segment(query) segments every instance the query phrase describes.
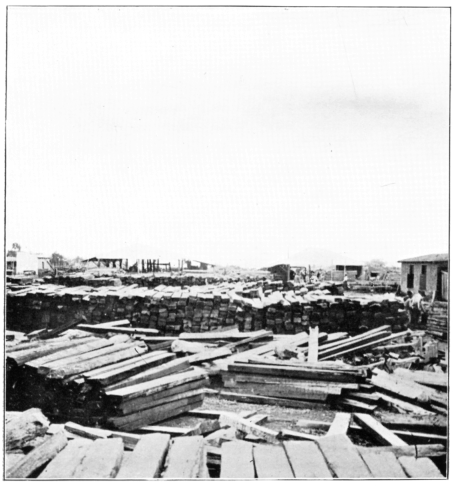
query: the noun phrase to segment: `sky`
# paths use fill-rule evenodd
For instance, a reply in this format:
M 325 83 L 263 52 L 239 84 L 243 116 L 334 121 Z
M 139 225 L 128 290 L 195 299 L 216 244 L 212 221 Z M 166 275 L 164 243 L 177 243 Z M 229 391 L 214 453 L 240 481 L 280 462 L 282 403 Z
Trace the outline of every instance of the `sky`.
M 380 258 L 392 264 L 403 258 L 448 251 L 449 229 L 449 125 L 450 11 L 446 8 L 254 8 L 10 7 L 8 11 L 6 175 L 6 245 L 18 242 L 29 251 L 87 257 L 126 246 L 146 245 L 160 253 L 218 263 L 253 267 L 276 263 L 305 248 L 324 248 L 362 260 Z

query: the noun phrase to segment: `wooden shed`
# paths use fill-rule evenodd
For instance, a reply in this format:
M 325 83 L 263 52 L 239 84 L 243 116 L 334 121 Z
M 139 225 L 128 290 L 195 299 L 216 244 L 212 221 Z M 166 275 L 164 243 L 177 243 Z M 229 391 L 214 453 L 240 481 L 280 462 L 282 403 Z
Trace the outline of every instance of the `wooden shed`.
M 418 291 L 423 290 L 427 295 L 436 292 L 435 296 L 436 300 L 448 301 L 448 275 L 449 257 L 447 253 L 442 254 L 433 254 L 401 260 L 401 288 L 403 291 L 412 290 L 414 293 Z

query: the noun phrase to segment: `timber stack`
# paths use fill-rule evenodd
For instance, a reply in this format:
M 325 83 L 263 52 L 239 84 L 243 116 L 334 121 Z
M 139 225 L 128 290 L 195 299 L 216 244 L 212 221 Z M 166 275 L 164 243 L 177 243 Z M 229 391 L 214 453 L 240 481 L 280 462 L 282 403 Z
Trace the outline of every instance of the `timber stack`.
M 426 328 L 426 332 L 444 341 L 447 341 L 448 331 L 448 302 L 435 302 L 431 305 L 427 321 Z

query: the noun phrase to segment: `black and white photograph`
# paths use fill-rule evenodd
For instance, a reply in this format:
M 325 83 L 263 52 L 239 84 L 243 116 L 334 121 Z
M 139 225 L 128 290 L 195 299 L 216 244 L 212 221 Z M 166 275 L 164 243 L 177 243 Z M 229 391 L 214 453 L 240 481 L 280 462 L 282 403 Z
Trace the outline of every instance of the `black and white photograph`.
M 450 154 L 452 9 L 449 4 L 356 5 L 252 4 L 31 4 L 4 4 L 4 183 L 3 480 L 379 480 L 449 479 Z

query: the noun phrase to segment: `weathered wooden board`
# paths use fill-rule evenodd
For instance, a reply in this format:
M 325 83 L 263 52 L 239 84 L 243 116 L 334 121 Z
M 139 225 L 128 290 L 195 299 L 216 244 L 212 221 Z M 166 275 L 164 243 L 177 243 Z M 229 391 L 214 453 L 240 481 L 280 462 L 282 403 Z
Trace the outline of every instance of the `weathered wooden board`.
M 80 324 L 76 327 L 83 330 L 96 333 L 112 333 L 131 334 L 151 336 L 155 336 L 159 334 L 159 331 L 155 329 L 145 328 L 139 328 L 115 326 L 108 326 L 100 327 L 96 325 Z
M 39 479 L 67 479 L 72 478 L 75 471 L 82 461 L 92 443 L 92 441 L 88 439 L 76 439 L 69 442 L 67 446 L 47 465 L 43 472 L 39 475 Z
M 32 441 L 37 437 L 45 435 L 50 425 L 48 420 L 42 413 L 40 409 L 32 408 L 10 418 L 5 424 L 5 448 L 7 452 L 17 449 L 21 449 L 27 446 L 28 443 Z
M 306 441 L 298 441 L 290 440 L 284 442 L 283 445 L 294 474 L 295 478 L 302 479 L 331 479 L 332 475 L 329 469 L 322 453 L 319 448 L 314 442 Z
M 416 479 L 429 478 L 444 478 L 444 477 L 434 463 L 429 458 L 425 457 L 418 458 L 402 456 L 398 459 L 401 465 L 406 473 L 408 477 Z
M 273 405 L 292 408 L 305 409 L 329 409 L 328 405 L 320 402 L 290 399 L 286 399 L 273 397 L 253 395 L 249 394 L 234 393 L 221 391 L 219 397 L 226 400 L 248 403 L 261 404 Z
M 318 361 L 318 341 L 319 329 L 317 326 L 314 328 L 310 328 L 309 340 L 308 347 L 308 357 L 307 359 L 309 363 L 314 363 Z
M 67 444 L 67 439 L 63 431 L 46 438 L 43 443 L 36 447 L 28 454 L 18 461 L 7 470 L 5 474 L 6 478 L 26 478 L 31 476 L 38 469 L 56 456 Z
M 220 416 L 220 426 L 231 426 L 247 434 L 252 434 L 265 440 L 268 442 L 276 443 L 278 439 L 279 433 L 268 428 L 263 427 L 255 424 L 247 419 L 244 419 L 239 416 L 235 414 L 230 413 L 226 413 Z
M 118 479 L 143 479 L 158 478 L 164 462 L 166 454 L 168 450 L 170 441 L 170 435 L 166 434 L 148 434 L 141 438 L 125 464 L 122 465 L 116 477 Z
M 337 478 L 344 479 L 365 479 L 373 477 L 371 473 L 354 445 L 346 435 L 341 434 L 320 438 L 317 443 L 323 454 L 328 464 L 329 468 L 333 471 Z
M 97 439 L 91 444 L 86 454 L 79 465 L 74 471 L 73 478 L 84 479 L 104 479 L 115 478 L 122 462 L 124 448 L 122 439 L 118 438 L 110 439 Z
M 336 413 L 335 417 L 326 435 L 330 436 L 331 435 L 343 434 L 347 434 L 350 426 L 351 418 L 351 414 L 347 413 Z
M 204 450 L 204 442 L 202 437 L 194 436 L 196 437 L 181 437 L 172 439 L 170 448 L 167 457 L 165 467 L 161 477 L 167 479 L 191 479 L 199 476 Z
M 280 446 L 275 446 L 267 444 L 259 444 L 254 446 L 253 453 L 255 466 L 258 479 L 289 479 L 294 478 L 293 472 L 288 460 L 284 449 Z
M 64 424 L 65 430 L 81 437 L 90 439 L 94 440 L 99 439 L 105 439 L 111 437 L 112 433 L 111 431 L 105 430 L 98 428 L 88 427 L 77 424 L 73 422 L 68 422 Z
M 401 439 L 397 436 L 391 431 L 385 427 L 373 417 L 369 415 L 361 413 L 355 413 L 354 418 L 358 424 L 376 438 L 381 444 L 386 445 L 396 446 L 407 445 L 405 441 Z
M 442 444 L 419 444 L 414 446 L 409 445 L 403 446 L 390 446 L 368 447 L 358 446 L 357 449 L 361 452 L 365 451 L 371 452 L 376 450 L 380 452 L 389 451 L 393 453 L 397 458 L 402 456 L 417 457 L 437 457 L 442 456 L 446 454 L 445 450 L 445 446 Z
M 253 459 L 253 449 L 252 444 L 244 441 L 235 441 L 229 442 L 224 442 L 221 447 L 221 466 L 220 479 L 255 479 L 255 471 Z
M 407 477 L 394 453 L 390 451 L 380 451 L 378 447 L 373 451 L 368 451 L 366 447 L 359 452 L 370 470 L 374 478 L 381 479 L 403 479 Z

